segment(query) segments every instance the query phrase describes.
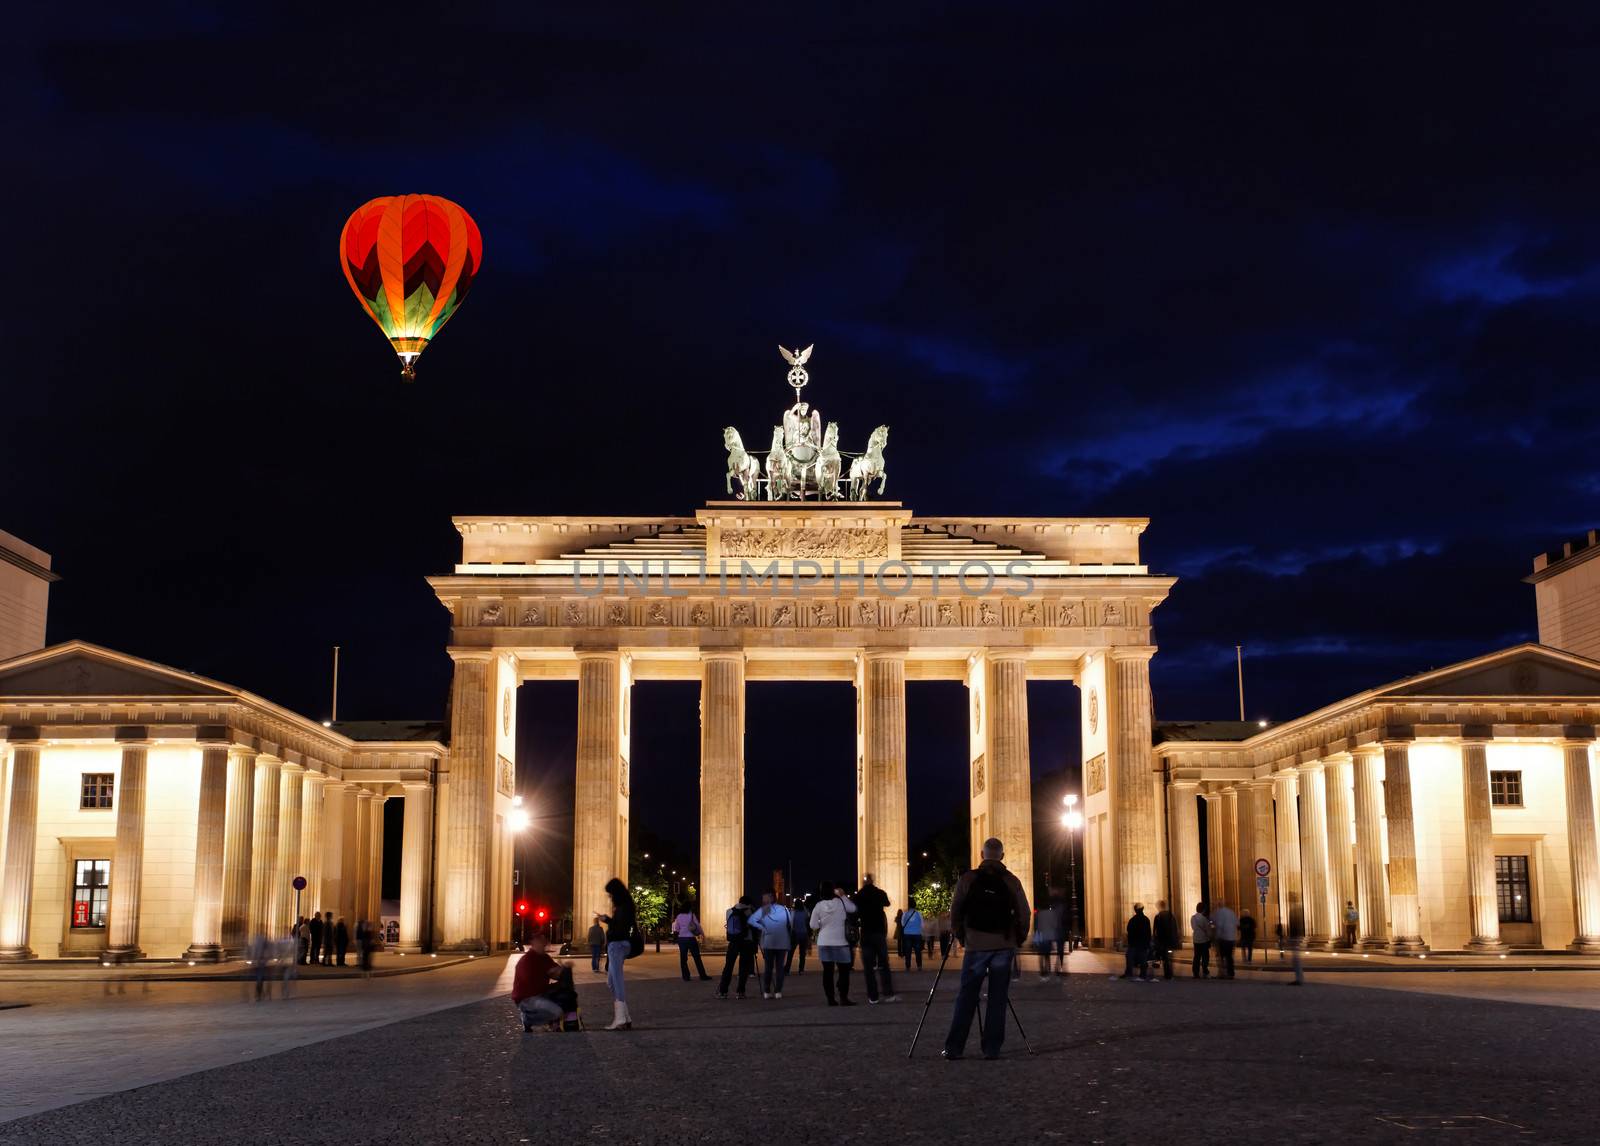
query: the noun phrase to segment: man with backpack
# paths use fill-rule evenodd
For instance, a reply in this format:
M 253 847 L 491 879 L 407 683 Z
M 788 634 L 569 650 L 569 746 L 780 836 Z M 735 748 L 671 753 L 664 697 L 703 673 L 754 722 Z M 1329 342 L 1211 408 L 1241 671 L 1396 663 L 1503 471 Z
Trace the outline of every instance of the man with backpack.
M 803 899 L 795 902 L 791 909 L 793 924 L 791 931 L 791 945 L 785 967 L 786 974 L 791 968 L 797 954 L 799 967 L 793 969 L 795 974 L 803 974 L 805 960 L 810 941 L 810 929 L 809 912 Z
M 1027 898 L 1019 880 L 1005 867 L 1003 845 L 997 837 L 985 840 L 979 867 L 962 875 L 956 885 L 951 910 L 951 928 L 965 950 L 955 1012 L 942 1054 L 949 1061 L 961 1059 L 986 979 L 988 992 L 987 1021 L 981 1041 L 984 1059 L 998 1058 L 1004 1040 L 1011 973 L 1017 948 L 1026 941 L 1031 914 Z
M 747 984 L 755 969 L 756 936 L 750 921 L 753 907 L 748 896 L 741 896 L 738 902 L 727 911 L 725 918 L 727 950 L 717 995 L 718 999 L 726 999 L 736 963 L 738 968 L 737 1000 L 745 998 Z
M 895 1003 L 900 1000 L 893 988 L 888 950 L 888 921 L 886 910 L 890 904 L 889 897 L 876 885 L 873 873 L 865 873 L 862 887 L 853 898 L 858 910 L 862 967 L 867 989 L 869 1006 L 880 1003 L 879 982 L 881 977 L 882 1002 Z

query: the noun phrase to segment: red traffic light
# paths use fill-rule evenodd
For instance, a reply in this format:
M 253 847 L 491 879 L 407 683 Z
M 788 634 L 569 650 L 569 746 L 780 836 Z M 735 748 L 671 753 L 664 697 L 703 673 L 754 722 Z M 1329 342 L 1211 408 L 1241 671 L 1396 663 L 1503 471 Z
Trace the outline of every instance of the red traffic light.
M 530 904 L 525 900 L 518 900 L 515 906 L 515 910 L 518 915 L 523 915 L 527 914 L 530 908 Z
M 547 919 L 549 914 L 546 908 L 541 907 L 535 910 L 534 916 L 537 922 L 544 923 Z

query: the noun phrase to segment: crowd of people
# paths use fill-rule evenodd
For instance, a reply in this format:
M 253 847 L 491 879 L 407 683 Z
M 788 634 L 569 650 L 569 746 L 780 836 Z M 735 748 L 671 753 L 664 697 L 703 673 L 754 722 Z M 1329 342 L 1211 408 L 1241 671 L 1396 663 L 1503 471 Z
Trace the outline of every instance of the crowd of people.
M 383 945 L 383 931 L 380 924 L 359 918 L 353 933 L 343 916 L 336 919 L 332 911 L 299 917 L 287 934 L 276 937 L 260 932 L 251 938 L 246 950 L 248 965 L 252 968 L 256 1000 L 270 998 L 273 978 L 282 980 L 284 998 L 288 996 L 300 966 L 348 966 L 347 959 L 353 939 L 358 966 L 364 977 L 372 977 L 374 953 Z

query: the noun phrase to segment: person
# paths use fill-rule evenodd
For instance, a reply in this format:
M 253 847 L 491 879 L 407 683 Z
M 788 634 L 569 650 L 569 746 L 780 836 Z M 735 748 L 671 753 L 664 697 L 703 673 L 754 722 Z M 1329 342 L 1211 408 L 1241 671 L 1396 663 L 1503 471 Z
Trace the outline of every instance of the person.
M 1136 902 L 1133 908 L 1134 912 L 1126 926 L 1125 968 L 1121 978 L 1130 980 L 1136 967 L 1139 972 L 1139 978 L 1148 982 L 1151 978 L 1149 964 L 1153 935 L 1151 921 L 1145 914 L 1144 903 Z
M 1242 912 L 1239 922 L 1240 946 L 1246 963 L 1252 962 L 1257 928 L 1257 921 L 1247 908 Z
M 323 937 L 323 926 L 321 914 L 313 912 L 308 921 L 309 943 L 305 961 L 309 964 L 317 964 L 322 947 Z
M 1344 913 L 1344 945 L 1348 948 L 1354 948 L 1357 944 L 1357 937 L 1359 918 L 1359 913 L 1355 907 L 1353 901 L 1347 901 Z
M 854 1006 L 848 996 L 850 975 L 853 956 L 847 940 L 845 924 L 847 916 L 857 912 L 857 906 L 845 893 L 844 888 L 825 882 L 819 885 L 818 900 L 810 915 L 810 926 L 816 937 L 818 958 L 823 964 L 823 990 L 829 1006 Z M 834 994 L 837 980 L 837 1000 Z
M 271 996 L 271 985 L 268 976 L 269 964 L 273 956 L 272 945 L 264 933 L 258 932 L 251 937 L 247 950 L 247 960 L 252 969 L 252 975 L 255 985 L 255 1000 L 260 1003 L 264 998 L 270 1000 Z
M 750 917 L 750 925 L 760 934 L 759 945 L 762 963 L 761 974 L 761 986 L 764 999 L 781 999 L 793 920 L 788 908 L 776 902 L 776 890 L 768 889 L 763 895 L 762 906 Z
M 591 970 L 598 973 L 601 969 L 600 960 L 605 951 L 606 939 L 606 933 L 600 922 L 600 915 L 595 913 L 586 937 L 591 956 Z
M 791 931 L 791 945 L 786 966 L 786 971 L 790 970 L 798 952 L 798 967 L 793 967 L 793 974 L 804 974 L 804 962 L 810 942 L 810 929 L 809 912 L 803 900 L 791 906 L 793 925 Z
M 360 969 L 364 979 L 371 979 L 373 971 L 373 961 L 378 942 L 378 925 L 371 920 L 358 920 L 357 933 L 357 945 Z
M 336 965 L 342 967 L 346 965 L 346 955 L 350 941 L 350 933 L 345 919 L 340 916 L 334 929 L 334 947 L 336 955 Z
M 325 913 L 323 924 L 322 964 L 327 965 L 333 965 L 335 942 L 335 925 L 333 912 L 331 910 Z
M 1190 922 L 1193 953 L 1191 964 L 1192 977 L 1205 978 L 1210 976 L 1210 951 L 1213 934 L 1213 927 L 1206 902 L 1202 901 L 1196 905 L 1196 911 L 1191 917 Z
M 1040 982 L 1049 982 L 1052 956 L 1060 938 L 1061 926 L 1060 917 L 1054 907 L 1048 905 L 1037 910 L 1034 923 L 1034 943 L 1039 961 Z
M 941 960 L 948 958 L 953 943 L 953 934 L 950 924 L 950 916 L 948 912 L 942 912 L 938 919 L 938 935 Z
M 889 897 L 876 885 L 873 873 L 866 873 L 863 878 L 863 885 L 853 898 L 858 911 L 863 976 L 866 986 L 869 1005 L 877 1005 L 880 1000 L 879 979 L 881 975 L 882 1001 L 886 1003 L 896 1003 L 900 1001 L 893 989 L 888 952 L 888 924 L 887 909 L 890 904 Z
M 299 916 L 293 930 L 296 948 L 293 958 L 297 965 L 302 965 L 309 962 L 310 934 L 309 922 L 305 916 Z
M 998 1059 L 1004 1041 L 1012 966 L 1017 948 L 1026 942 L 1031 909 L 1019 879 L 1005 867 L 1003 843 L 993 836 L 983 843 L 980 866 L 963 874 L 957 881 L 951 909 L 952 930 L 964 947 L 962 968 L 952 1021 L 941 1056 L 948 1060 L 962 1059 L 970 1029 L 986 981 L 988 993 L 987 1022 L 982 1031 L 981 1048 L 984 1059 Z
M 1279 918 L 1274 927 L 1277 950 L 1280 962 L 1284 960 L 1286 948 L 1286 936 L 1284 923 L 1282 918 Z
M 748 896 L 741 896 L 737 903 L 725 913 L 725 929 L 727 948 L 716 998 L 726 999 L 736 964 L 738 971 L 736 999 L 745 999 L 748 979 L 753 975 L 756 947 L 756 937 L 750 923 L 753 907 Z
M 1158 910 L 1153 920 L 1153 952 L 1162 964 L 1162 981 L 1171 981 L 1174 976 L 1174 952 L 1180 945 L 1179 925 L 1175 915 L 1169 908 L 1165 900 L 1158 900 L 1157 905 Z
M 903 940 L 903 954 L 905 969 L 909 973 L 914 957 L 918 971 L 922 970 L 923 934 L 923 917 L 913 904 L 904 910 L 901 921 Z
M 685 905 L 684 910 L 674 917 L 671 928 L 679 949 L 681 975 L 684 981 L 690 981 L 689 960 L 692 956 L 700 981 L 709 981 L 711 977 L 706 973 L 700 952 L 699 939 L 703 934 L 703 929 L 696 915 Z
M 1061 938 L 1056 945 L 1055 958 L 1056 973 L 1061 976 L 1065 974 L 1066 955 L 1073 949 L 1075 922 L 1064 892 L 1059 888 L 1051 888 L 1048 893 L 1050 906 L 1061 923 Z
M 564 1007 L 550 996 L 561 976 L 561 968 L 547 953 L 547 936 L 541 931 L 536 931 L 527 938 L 525 954 L 519 959 L 515 969 L 511 997 L 522 1018 L 524 1032 L 531 1032 L 536 1022 L 550 1024 L 559 1023 L 565 1012 Z
M 1234 952 L 1239 936 L 1239 919 L 1235 912 L 1222 901 L 1215 905 L 1211 918 L 1218 965 L 1217 974 L 1219 978 L 1231 979 L 1235 978 Z
M 632 1024 L 626 998 L 623 970 L 631 949 L 631 936 L 636 924 L 636 907 L 627 886 L 622 880 L 614 877 L 606 883 L 604 890 L 611 899 L 612 909 L 609 915 L 601 914 L 599 919 L 606 924 L 607 952 L 607 982 L 614 999 L 613 1022 L 607 1025 L 606 1030 L 632 1030 Z
M 1297 893 L 1291 892 L 1289 896 L 1289 906 L 1287 939 L 1294 979 L 1287 985 L 1303 986 L 1304 978 L 1302 959 L 1306 933 L 1304 911 Z

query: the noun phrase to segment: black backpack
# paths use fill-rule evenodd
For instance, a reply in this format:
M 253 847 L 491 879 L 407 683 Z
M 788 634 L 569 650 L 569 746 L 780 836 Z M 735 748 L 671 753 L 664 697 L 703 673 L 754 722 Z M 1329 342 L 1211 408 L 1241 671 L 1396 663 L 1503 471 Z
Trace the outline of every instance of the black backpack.
M 745 943 L 749 937 L 748 914 L 738 906 L 729 911 L 726 917 L 726 935 L 729 943 Z
M 968 929 L 1008 936 L 1016 932 L 1016 911 L 1013 897 L 1004 879 L 998 875 L 980 870 L 976 872 L 965 901 L 965 924 Z

